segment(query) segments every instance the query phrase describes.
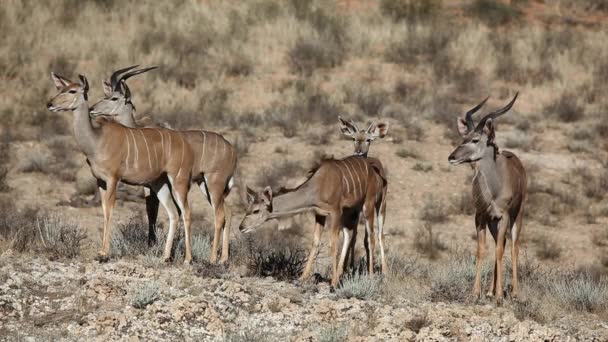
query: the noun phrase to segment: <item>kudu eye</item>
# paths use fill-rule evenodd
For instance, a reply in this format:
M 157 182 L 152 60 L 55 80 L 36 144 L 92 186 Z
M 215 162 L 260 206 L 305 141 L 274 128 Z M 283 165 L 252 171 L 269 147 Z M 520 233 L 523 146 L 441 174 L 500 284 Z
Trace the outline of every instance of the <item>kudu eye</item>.
M 260 210 L 259 209 L 255 209 L 251 212 L 254 214 L 258 214 Z
M 117 101 L 118 99 L 118 97 L 113 97 L 112 96 L 111 101 Z
M 478 143 L 480 140 L 480 138 L 473 138 L 472 141 L 472 143 Z
M 75 94 L 77 91 L 73 89 L 68 91 L 68 92 L 72 94 Z

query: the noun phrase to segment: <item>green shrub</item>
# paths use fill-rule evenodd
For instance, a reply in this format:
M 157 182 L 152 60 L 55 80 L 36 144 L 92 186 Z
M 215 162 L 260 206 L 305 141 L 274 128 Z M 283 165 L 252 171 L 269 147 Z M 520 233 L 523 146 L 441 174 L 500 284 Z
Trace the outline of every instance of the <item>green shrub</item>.
M 336 290 L 336 296 L 339 298 L 356 298 L 362 300 L 370 299 L 376 296 L 380 290 L 380 278 L 374 275 L 370 276 L 366 274 L 357 273 L 353 275 L 348 275 L 343 278 L 340 286 Z

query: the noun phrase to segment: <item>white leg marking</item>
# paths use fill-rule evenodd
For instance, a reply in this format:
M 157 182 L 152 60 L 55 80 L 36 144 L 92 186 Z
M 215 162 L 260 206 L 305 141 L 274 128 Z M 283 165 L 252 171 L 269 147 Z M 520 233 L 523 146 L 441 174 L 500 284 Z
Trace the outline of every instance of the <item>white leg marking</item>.
M 167 212 L 169 219 L 169 230 L 167 234 L 164 257 L 169 259 L 171 251 L 174 237 L 177 225 L 177 220 L 179 216 L 177 209 L 172 199 L 171 193 L 167 184 L 164 184 L 161 188 L 157 193 L 157 197 Z
M 144 187 L 144 195 L 145 197 L 149 197 L 151 193 L 151 191 L 148 187 Z
M 516 241 L 517 235 L 518 234 L 517 230 L 518 228 L 516 223 L 514 223 L 512 228 L 511 235 L 512 241 Z
M 151 156 L 151 155 L 148 144 L 147 143 L 147 139 L 146 139 L 144 134 L 142 130 L 141 129 L 137 131 L 139 131 L 143 139 L 145 144 L 148 157 L 149 164 L 149 168 L 152 169 Z
M 339 272 L 343 272 L 342 271 L 346 257 L 347 252 L 351 241 L 351 233 L 349 229 L 344 227 L 342 228 L 343 234 L 343 243 L 339 262 L 338 266 L 339 270 Z
M 231 190 L 234 184 L 234 178 L 233 176 L 229 179 L 228 184 L 228 189 L 226 190 Z

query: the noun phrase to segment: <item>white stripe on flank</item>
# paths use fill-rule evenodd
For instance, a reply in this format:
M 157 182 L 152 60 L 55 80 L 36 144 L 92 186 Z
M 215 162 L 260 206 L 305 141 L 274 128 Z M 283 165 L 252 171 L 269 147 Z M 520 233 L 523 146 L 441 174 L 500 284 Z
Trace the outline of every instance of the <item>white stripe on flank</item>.
M 350 187 L 348 181 L 346 180 L 345 173 L 339 165 L 341 164 L 339 163 L 337 163 L 338 169 L 339 169 L 342 176 L 342 180 L 346 183 L 347 192 L 346 190 L 347 195 L 350 191 Z
M 127 134 L 125 132 L 127 144 L 127 150 L 126 165 L 126 169 L 127 171 L 129 170 L 129 166 L 130 148 L 130 142 Z
M 366 178 L 369 172 L 368 171 L 368 167 L 367 163 L 368 165 L 367 161 L 364 162 L 365 168 L 365 174 Z
M 144 135 L 142 130 L 141 129 L 137 131 L 139 131 L 144 141 L 146 147 L 148 158 L 149 164 L 149 168 L 152 169 L 151 156 L 148 144 L 147 145 L 147 140 Z
M 170 157 L 172 153 L 172 137 L 171 132 L 167 132 L 169 137 L 169 152 L 168 156 Z
M 202 142 L 203 147 L 202 148 L 201 163 L 203 162 L 205 154 L 206 137 L 206 135 L 204 131 L 201 131 L 201 132 L 203 136 L 203 144 Z M 202 170 L 203 170 L 202 166 L 201 169 Z
M 212 139 L 215 141 L 214 148 L 214 152 L 212 154 L 212 159 L 210 159 L 214 162 L 210 162 L 210 163 L 212 166 L 215 161 L 217 152 L 217 147 L 218 141 L 217 137 L 214 136 L 215 139 Z
M 134 168 L 137 169 L 138 167 L 138 154 L 139 154 L 137 142 L 134 136 L 133 131 L 132 129 L 129 129 L 129 132 L 131 136 L 133 139 L 134 143 L 135 153 Z
M 349 174 L 349 176 L 353 183 L 353 191 L 355 192 L 355 196 L 357 196 L 356 190 L 356 186 L 353 175 L 348 166 L 346 161 L 344 159 L 343 162 L 344 162 Z
M 179 178 L 182 168 L 183 164 L 184 157 L 185 151 L 185 145 L 184 140 L 182 134 L 179 134 L 179 136 L 182 142 L 182 151 L 180 165 L 176 178 Z
M 353 172 L 357 178 L 357 183 L 358 181 L 359 188 L 361 195 L 363 195 L 363 191 L 361 179 L 360 179 L 358 170 L 353 166 Z M 358 165 L 358 161 L 357 163 L 356 160 L 352 162 L 354 165 Z M 349 159 L 349 163 L 350 165 L 350 161 Z

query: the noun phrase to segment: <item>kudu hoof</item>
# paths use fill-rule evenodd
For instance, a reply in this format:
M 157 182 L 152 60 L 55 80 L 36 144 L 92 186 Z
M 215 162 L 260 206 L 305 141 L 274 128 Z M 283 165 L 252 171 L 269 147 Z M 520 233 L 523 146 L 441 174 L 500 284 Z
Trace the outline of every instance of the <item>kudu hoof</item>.
M 110 258 L 106 255 L 100 254 L 93 259 L 96 261 L 100 263 L 106 263 L 108 262 Z

